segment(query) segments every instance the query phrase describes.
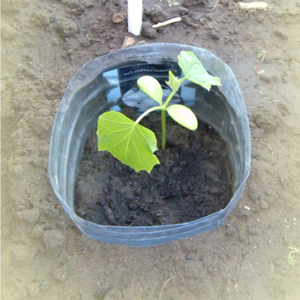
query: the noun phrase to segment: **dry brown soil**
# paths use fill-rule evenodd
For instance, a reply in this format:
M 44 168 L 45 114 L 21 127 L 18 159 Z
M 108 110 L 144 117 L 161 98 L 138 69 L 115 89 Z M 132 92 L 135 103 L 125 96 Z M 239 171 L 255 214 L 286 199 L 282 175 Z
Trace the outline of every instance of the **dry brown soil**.
M 234 0 L 179 0 L 180 6 L 169 7 L 166 0 L 144 1 L 145 15 L 143 35 L 134 38 L 135 43 L 170 42 L 187 44 L 208 49 L 218 56 L 232 68 L 243 92 L 250 123 L 252 139 L 252 169 L 242 199 L 223 225 L 210 232 L 160 246 L 147 248 L 134 248 L 97 242 L 87 238 L 78 231 L 62 208 L 48 181 L 47 169 L 49 142 L 55 112 L 71 77 L 88 60 L 121 48 L 127 33 L 125 1 L 82 0 L 2 0 L 2 18 L 1 22 L 2 54 L 1 92 L 2 96 L 2 218 L 1 226 L 2 236 L 2 299 L 93 300 L 144 300 L 163 299 L 167 300 L 226 299 L 271 299 L 290 300 L 300 298 L 300 255 L 294 255 L 299 261 L 293 268 L 288 263 L 289 246 L 300 247 L 300 157 L 299 153 L 300 135 L 300 2 L 292 0 L 266 0 L 271 11 L 239 11 Z M 150 25 L 174 17 L 182 14 L 182 22 L 153 31 Z M 268 51 L 263 62 L 256 55 L 262 50 Z M 254 65 L 265 71 L 259 78 L 254 71 Z M 118 12 L 121 22 L 115 25 L 111 18 Z

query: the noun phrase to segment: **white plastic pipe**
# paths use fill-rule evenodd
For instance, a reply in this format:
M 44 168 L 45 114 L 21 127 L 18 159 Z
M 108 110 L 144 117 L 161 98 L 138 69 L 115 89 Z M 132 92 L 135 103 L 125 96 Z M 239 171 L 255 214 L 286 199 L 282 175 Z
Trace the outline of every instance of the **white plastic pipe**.
M 143 3 L 143 1 L 141 0 L 128 0 L 128 31 L 137 36 L 139 36 L 141 32 L 142 26 Z

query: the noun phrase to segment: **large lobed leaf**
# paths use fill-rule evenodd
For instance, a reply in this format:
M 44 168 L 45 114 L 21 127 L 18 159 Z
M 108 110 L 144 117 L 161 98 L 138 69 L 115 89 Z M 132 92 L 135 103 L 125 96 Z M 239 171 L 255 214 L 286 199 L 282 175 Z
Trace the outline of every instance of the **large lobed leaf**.
M 110 111 L 102 114 L 98 120 L 98 127 L 97 131 L 98 141 L 98 150 L 101 151 L 105 150 L 110 152 L 112 155 L 123 163 L 131 167 L 137 172 L 144 170 L 150 173 L 155 164 L 159 164 L 159 159 L 152 153 L 157 150 L 157 144 L 155 134 L 150 130 L 136 123 L 122 114 L 114 111 Z
M 202 64 L 194 53 L 189 51 L 182 51 L 178 57 L 178 63 L 188 80 L 200 85 L 208 90 L 210 90 L 211 86 L 214 85 L 219 85 L 220 87 L 221 83 L 220 78 L 209 75 L 205 69 Z

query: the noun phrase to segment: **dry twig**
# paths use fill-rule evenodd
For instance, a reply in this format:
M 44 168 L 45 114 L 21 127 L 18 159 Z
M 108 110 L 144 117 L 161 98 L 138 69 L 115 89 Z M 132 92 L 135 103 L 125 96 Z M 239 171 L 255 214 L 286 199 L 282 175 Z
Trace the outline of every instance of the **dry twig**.
M 169 281 L 175 277 L 173 276 L 169 278 L 164 284 L 160 292 L 159 299 L 161 299 L 162 294 L 163 290 Z
M 152 26 L 152 28 L 155 28 L 153 29 L 161 27 L 166 26 L 173 23 L 182 21 L 181 17 L 178 17 L 171 19 L 164 22 L 162 22 Z

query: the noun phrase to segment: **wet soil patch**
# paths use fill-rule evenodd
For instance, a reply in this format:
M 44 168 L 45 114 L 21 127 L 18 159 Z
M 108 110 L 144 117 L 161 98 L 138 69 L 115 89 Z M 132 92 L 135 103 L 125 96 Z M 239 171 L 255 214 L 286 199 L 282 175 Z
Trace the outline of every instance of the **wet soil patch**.
M 155 153 L 160 161 L 160 165 L 155 166 L 150 174 L 143 171 L 138 173 L 120 162 L 107 152 L 98 152 L 97 147 L 97 137 L 95 131 L 91 133 L 85 145 L 79 168 L 75 190 L 75 209 L 77 214 L 86 220 L 103 225 L 138 226 L 145 226 L 174 224 L 187 222 L 201 218 L 225 208 L 232 196 L 231 172 L 226 143 L 220 137 L 209 125 L 200 122 L 197 130 L 193 132 L 183 128 L 175 123 L 172 119 L 168 118 L 167 123 L 167 146 L 164 152 L 159 150 Z M 159 114 L 154 114 L 141 123 L 151 129 L 156 133 L 159 144 L 160 138 L 160 118 Z M 126 115 L 135 114 L 129 110 Z

